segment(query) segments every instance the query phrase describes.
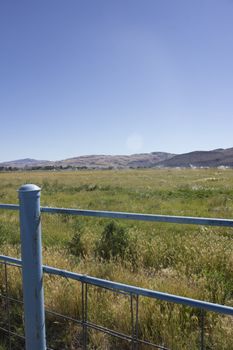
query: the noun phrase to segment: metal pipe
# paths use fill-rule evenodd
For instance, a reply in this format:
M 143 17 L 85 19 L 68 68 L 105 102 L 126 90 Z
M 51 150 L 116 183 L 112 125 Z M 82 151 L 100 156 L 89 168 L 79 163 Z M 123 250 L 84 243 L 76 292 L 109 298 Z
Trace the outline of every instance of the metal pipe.
M 203 225 L 208 226 L 229 227 L 233 227 L 233 220 L 231 219 L 212 218 L 198 217 L 181 216 L 163 215 L 150 214 L 130 213 L 125 212 L 103 211 L 96 210 L 74 209 L 68 208 L 46 207 L 40 207 L 42 213 L 59 214 L 75 215 L 79 216 L 92 217 L 110 218 L 132 220 L 140 221 L 157 222 L 171 223 L 182 224 Z M 16 210 L 20 209 L 18 205 L 8 204 L 0 204 L 0 209 Z
M 27 184 L 19 188 L 20 216 L 20 225 L 21 247 L 23 282 L 24 313 L 25 321 L 26 350 L 46 350 L 45 327 L 44 298 L 43 285 L 42 253 L 41 250 L 41 235 L 40 212 L 40 189 L 37 185 Z
M 121 212 L 108 211 L 86 210 L 81 209 L 59 208 L 45 207 L 41 207 L 41 212 L 45 213 L 75 215 L 79 216 L 109 218 L 121 219 L 142 221 L 155 222 L 160 222 L 182 224 L 203 225 L 210 226 L 229 227 L 233 227 L 233 220 L 228 219 L 212 218 L 193 217 L 164 215 L 146 214 L 133 213 Z

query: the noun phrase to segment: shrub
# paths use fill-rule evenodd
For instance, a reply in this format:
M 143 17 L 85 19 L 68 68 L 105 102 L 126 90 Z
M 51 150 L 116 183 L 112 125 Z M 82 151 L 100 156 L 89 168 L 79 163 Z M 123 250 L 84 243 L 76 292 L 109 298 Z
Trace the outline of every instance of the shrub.
M 75 232 L 73 236 L 71 241 L 68 244 L 68 248 L 70 253 L 78 257 L 82 257 L 83 258 L 86 254 L 85 244 L 84 243 L 82 239 L 83 233 L 84 233 L 82 224 L 76 223 L 74 226 Z
M 116 257 L 124 258 L 126 252 L 129 245 L 129 240 L 128 233 L 124 227 L 119 225 L 116 222 L 112 221 L 106 225 L 101 235 L 101 239 L 97 242 L 96 247 L 96 255 L 101 258 L 107 260 L 111 258 L 118 258 Z

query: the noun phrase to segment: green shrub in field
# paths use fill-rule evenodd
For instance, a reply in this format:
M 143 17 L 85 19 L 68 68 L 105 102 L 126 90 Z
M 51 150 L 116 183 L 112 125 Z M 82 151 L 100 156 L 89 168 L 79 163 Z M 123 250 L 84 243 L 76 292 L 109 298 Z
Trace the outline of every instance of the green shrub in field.
M 78 222 L 76 222 L 74 226 L 74 234 L 71 240 L 68 244 L 68 248 L 70 253 L 78 257 L 82 257 L 82 258 L 86 255 L 86 251 L 85 244 L 82 239 L 84 232 L 83 226 Z
M 111 258 L 118 258 L 116 257 L 124 258 L 124 257 L 129 246 L 129 239 L 127 229 L 113 221 L 112 221 L 106 225 L 101 235 L 101 239 L 97 242 L 96 247 L 96 255 L 101 258 L 107 260 Z

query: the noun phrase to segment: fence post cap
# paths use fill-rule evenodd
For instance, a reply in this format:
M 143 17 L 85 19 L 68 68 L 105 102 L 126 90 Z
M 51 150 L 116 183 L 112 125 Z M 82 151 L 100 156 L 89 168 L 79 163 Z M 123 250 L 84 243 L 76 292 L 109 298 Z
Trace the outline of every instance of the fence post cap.
M 22 185 L 19 189 L 18 191 L 21 192 L 38 192 L 42 189 L 36 185 L 32 184 L 24 184 L 26 185 Z

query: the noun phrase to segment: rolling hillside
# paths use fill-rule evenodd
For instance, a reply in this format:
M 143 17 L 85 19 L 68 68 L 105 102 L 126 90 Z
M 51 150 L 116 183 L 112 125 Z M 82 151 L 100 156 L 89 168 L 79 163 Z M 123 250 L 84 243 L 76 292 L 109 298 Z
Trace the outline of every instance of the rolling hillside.
M 36 169 L 38 168 L 47 170 L 56 168 L 65 169 L 70 167 L 73 168 L 102 169 L 117 168 L 115 169 L 135 168 L 170 167 L 182 167 L 186 168 L 191 167 L 233 167 L 233 148 L 226 149 L 218 149 L 207 151 L 197 151 L 181 154 L 175 154 L 163 152 L 156 152 L 127 155 L 93 155 L 79 156 L 58 161 L 38 160 L 29 158 L 6 162 L 0 163 L 0 167 L 2 170 L 7 169 Z

